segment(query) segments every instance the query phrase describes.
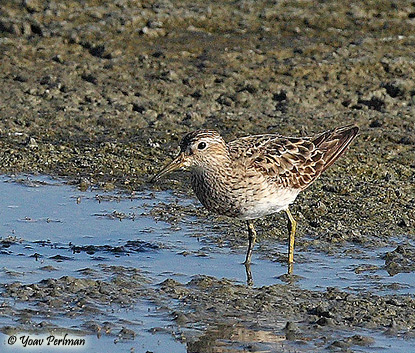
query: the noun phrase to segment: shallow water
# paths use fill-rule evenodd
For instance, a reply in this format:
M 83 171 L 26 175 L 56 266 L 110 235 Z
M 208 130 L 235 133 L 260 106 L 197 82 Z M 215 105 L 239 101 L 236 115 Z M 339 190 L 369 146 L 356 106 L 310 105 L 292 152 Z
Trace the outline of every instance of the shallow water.
M 131 195 L 90 190 L 82 192 L 62 181 L 40 176 L 5 177 L 0 178 L 0 236 L 4 239 L 10 237 L 13 241 L 0 248 L 1 267 L 0 283 L 5 284 L 18 281 L 26 284 L 36 283 L 46 278 L 59 278 L 63 276 L 83 277 L 79 270 L 88 268 L 95 270 L 94 276 L 107 280 L 106 266 L 121 266 L 140 269 L 147 280 L 150 288 L 167 279 L 172 278 L 183 283 L 199 274 L 232 280 L 238 283 L 246 283 L 245 268 L 242 264 L 245 248 L 234 250 L 224 247 L 219 247 L 209 239 L 215 235 L 206 220 L 187 217 L 176 225 L 154 220 L 149 214 L 153 206 L 161 202 L 168 203 L 179 202 L 172 193 L 146 191 Z M 372 290 L 379 294 L 415 294 L 415 281 L 412 274 L 399 274 L 391 278 L 383 268 L 384 262 L 381 257 L 393 247 L 375 250 L 359 249 L 360 253 L 357 259 L 346 255 L 330 256 L 321 253 L 297 251 L 296 255 L 302 260 L 294 267 L 299 279 L 295 284 L 302 288 L 313 290 L 324 290 L 329 286 L 355 292 Z M 110 344 L 114 352 L 134 348 L 138 351 L 169 352 L 186 352 L 186 346 L 175 338 L 175 326 L 170 316 L 157 305 L 144 297 L 128 307 L 111 306 L 100 313 L 100 319 L 116 323 L 120 327 L 128 327 L 137 333 L 134 339 L 119 339 L 118 334 L 101 335 L 99 339 L 91 335 L 87 336 L 88 352 L 101 351 Z M 262 258 L 260 254 L 254 252 L 252 268 L 255 285 L 259 287 L 283 282 L 279 277 L 286 272 L 285 264 L 276 263 Z M 412 346 L 410 341 L 371 333 L 377 339 L 372 347 L 359 347 L 360 351 L 373 351 L 377 348 L 392 346 L 396 352 L 403 351 Z M 51 319 L 56 326 L 74 329 L 83 324 L 80 319 L 60 316 Z M 0 326 L 13 326 L 17 323 L 13 317 L 3 316 L 0 320 Z M 10 337 L 1 333 L 0 339 L 3 348 L 11 348 L 5 341 Z M 13 302 L 22 309 L 30 308 L 31 303 Z M 274 244 L 281 253 L 286 252 L 286 244 Z M 232 351 L 230 342 L 220 342 Z M 179 200 L 192 205 L 193 200 Z

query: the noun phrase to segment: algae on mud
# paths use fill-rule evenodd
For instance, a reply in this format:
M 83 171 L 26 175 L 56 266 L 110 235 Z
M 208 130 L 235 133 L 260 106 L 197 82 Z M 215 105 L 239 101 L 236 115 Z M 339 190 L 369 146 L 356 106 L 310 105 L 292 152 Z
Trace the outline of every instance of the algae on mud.
M 83 189 L 95 184 L 108 189 L 119 187 L 131 190 L 141 190 L 148 187 L 145 181 L 172 155 L 182 134 L 196 128 L 217 128 L 228 140 L 239 136 L 270 131 L 290 135 L 305 135 L 347 123 L 355 123 L 361 127 L 361 134 L 345 158 L 299 198 L 293 210 L 299 221 L 298 243 L 304 250 L 335 254 L 351 247 L 378 248 L 391 244 L 397 249 L 384 257 L 388 271 L 413 271 L 413 245 L 402 242 L 415 240 L 415 99 L 413 35 L 415 6 L 412 1 L 339 1 L 323 2 L 285 1 L 275 2 L 235 1 L 215 2 L 126 1 L 24 1 L 4 0 L 0 13 L 0 102 L 0 169 L 2 173 L 30 172 L 69 177 Z M 264 240 L 285 241 L 283 229 L 275 225 L 281 219 L 277 215 L 258 222 L 264 245 L 261 254 L 275 258 Z M 226 219 L 227 230 L 220 230 L 222 241 L 232 247 L 245 242 L 245 235 L 239 234 L 239 223 Z M 188 209 L 180 204 L 171 207 L 170 221 L 176 222 Z M 187 183 L 177 178 L 167 186 L 186 193 Z M 153 213 L 165 218 L 166 206 L 160 205 Z M 206 216 L 205 212 L 192 208 L 193 214 Z

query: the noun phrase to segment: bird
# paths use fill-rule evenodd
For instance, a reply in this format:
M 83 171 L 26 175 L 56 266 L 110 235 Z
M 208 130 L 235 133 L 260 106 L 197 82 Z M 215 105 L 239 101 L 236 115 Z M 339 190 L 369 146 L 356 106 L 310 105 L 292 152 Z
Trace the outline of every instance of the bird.
M 217 131 L 208 129 L 198 130 L 187 133 L 180 141 L 180 154 L 149 181 L 153 183 L 158 181 L 164 176 L 177 169 L 186 169 L 191 171 L 191 186 L 196 196 L 204 207 L 212 213 L 244 220 L 248 230 L 248 248 L 246 253 L 245 262 L 248 283 L 252 285 L 252 276 L 250 267 L 253 250 L 257 236 L 253 220 L 282 211 L 286 213 L 288 220 L 289 239 L 288 254 L 288 275 L 293 273 L 295 235 L 297 224 L 289 208 L 300 192 L 308 187 L 345 152 L 360 130 L 356 125 L 347 125 L 319 133 L 309 137 L 288 137 L 275 133 L 271 133 L 241 137 L 227 143 Z

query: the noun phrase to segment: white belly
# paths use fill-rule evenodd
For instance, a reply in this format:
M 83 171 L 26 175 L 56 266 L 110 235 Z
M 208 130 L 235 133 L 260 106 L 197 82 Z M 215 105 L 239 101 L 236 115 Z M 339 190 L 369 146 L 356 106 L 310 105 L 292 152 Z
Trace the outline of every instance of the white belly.
M 246 220 L 260 218 L 267 215 L 278 212 L 282 210 L 286 210 L 290 204 L 294 202 L 299 192 L 299 189 L 277 189 L 275 192 L 254 202 L 250 202 L 246 204 L 242 213 L 238 218 Z

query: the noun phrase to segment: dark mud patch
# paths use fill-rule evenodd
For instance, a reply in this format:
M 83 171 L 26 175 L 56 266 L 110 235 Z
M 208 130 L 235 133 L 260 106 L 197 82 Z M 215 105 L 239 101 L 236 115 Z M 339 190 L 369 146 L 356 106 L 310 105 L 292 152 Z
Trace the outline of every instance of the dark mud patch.
M 161 302 L 148 285 L 150 281 L 137 268 L 128 268 L 121 266 L 112 266 L 100 265 L 99 271 L 88 268 L 78 270 L 82 277 L 65 276 L 58 278 L 49 278 L 36 283 L 23 284 L 18 282 L 3 284 L 1 290 L 1 295 L 3 303 L 0 309 L 3 320 L 10 320 L 11 325 L 4 325 L 0 328 L 1 332 L 9 336 L 23 334 L 42 335 L 46 333 L 57 335 L 69 334 L 81 337 L 94 347 L 104 345 L 99 343 L 100 338 L 109 345 L 123 342 L 127 345 L 146 344 L 150 347 L 153 334 L 149 331 L 146 338 L 142 330 L 153 330 L 149 323 L 157 324 L 164 328 L 163 334 L 174 335 L 174 330 L 162 318 L 162 314 L 166 309 L 160 306 Z M 132 343 L 135 339 L 139 339 L 139 343 Z M 74 321 L 77 325 L 71 325 Z M 167 343 L 163 342 L 162 347 Z
M 77 253 L 84 252 L 90 255 L 94 255 L 95 253 L 104 252 L 115 254 L 124 255 L 128 255 L 129 253 L 140 252 L 146 252 L 150 251 L 153 252 L 159 249 L 160 247 L 159 245 L 146 242 L 138 240 L 127 241 L 124 245 L 115 246 L 105 245 L 98 245 L 100 246 L 92 245 L 82 245 L 82 246 L 70 244 L 70 248 L 73 253 Z
M 12 298 L 20 301 L 33 302 L 38 306 L 43 307 L 47 310 L 50 308 L 61 308 L 68 313 L 68 315 L 78 316 L 88 312 L 99 311 L 95 306 L 97 304 L 112 304 L 129 305 L 133 303 L 133 300 L 143 296 L 144 287 L 148 282 L 138 269 L 129 269 L 122 267 L 110 267 L 102 266 L 103 273 L 110 273 L 114 276 L 106 281 L 86 278 L 75 278 L 70 276 L 66 276 L 56 279 L 51 278 L 43 280 L 36 284 L 22 284 L 18 282 L 3 285 L 3 298 Z M 42 315 L 46 315 L 46 312 L 41 312 Z
M 385 254 L 385 267 L 390 275 L 395 275 L 402 272 L 407 273 L 411 273 L 415 271 L 415 248 L 410 244 L 403 244 L 405 245 L 400 245 L 392 251 Z
M 415 300 L 411 297 L 379 296 L 369 293 L 352 294 L 330 287 L 324 292 L 306 291 L 292 285 L 276 285 L 258 288 L 236 285 L 224 279 L 220 280 L 210 277 L 200 276 L 185 284 L 170 280 L 163 282 L 157 290 L 163 295 L 175 300 L 176 308 L 173 315 L 177 324 L 184 330 L 189 330 L 190 347 L 195 351 L 216 352 L 222 340 L 229 340 L 242 345 L 243 340 L 236 332 L 241 331 L 250 332 L 252 337 L 249 341 L 257 351 L 262 344 L 268 349 L 275 348 L 275 343 L 283 351 L 292 349 L 297 343 L 300 351 L 328 347 L 351 348 L 355 346 L 371 346 L 376 340 L 365 330 L 370 329 L 372 333 L 411 337 L 415 321 Z M 361 336 L 352 333 L 357 331 L 367 332 Z M 204 339 L 196 339 L 198 331 Z

